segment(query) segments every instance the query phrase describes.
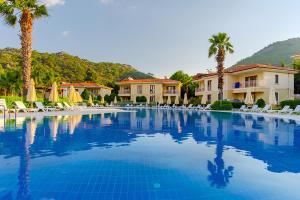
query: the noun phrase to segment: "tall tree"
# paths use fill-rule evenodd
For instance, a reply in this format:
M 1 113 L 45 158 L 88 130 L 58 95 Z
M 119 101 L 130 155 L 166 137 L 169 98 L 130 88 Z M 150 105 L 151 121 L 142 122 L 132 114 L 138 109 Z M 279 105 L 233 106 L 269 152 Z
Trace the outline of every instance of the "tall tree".
M 218 64 L 217 66 L 218 82 L 218 88 L 219 92 L 218 97 L 219 100 L 223 100 L 223 95 L 224 75 L 224 65 L 225 57 L 227 52 L 231 54 L 234 52 L 233 47 L 233 46 L 230 42 L 230 37 L 225 33 L 218 33 L 217 35 L 213 35 L 209 40 L 209 41 L 211 45 L 209 48 L 209 52 L 208 54 L 209 58 L 213 56 L 215 56 L 216 60 Z
M 11 26 L 15 26 L 19 21 L 21 32 L 20 36 L 22 52 L 23 80 L 23 96 L 26 96 L 29 83 L 31 78 L 32 52 L 32 39 L 33 21 L 44 16 L 48 16 L 47 7 L 43 4 L 38 2 L 38 0 L 5 0 L 0 3 L 0 13 L 3 17 L 6 23 Z
M 170 79 L 179 81 L 181 82 L 183 86 L 182 95 L 185 93 L 190 97 L 194 95 L 194 91 L 195 91 L 196 84 L 192 82 L 193 80 L 193 78 L 187 74 L 180 70 L 171 75 Z

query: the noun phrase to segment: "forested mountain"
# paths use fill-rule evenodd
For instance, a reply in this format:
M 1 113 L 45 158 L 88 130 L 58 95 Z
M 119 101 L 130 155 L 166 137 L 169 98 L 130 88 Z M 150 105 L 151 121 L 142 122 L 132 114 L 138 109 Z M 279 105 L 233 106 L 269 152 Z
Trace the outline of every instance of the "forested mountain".
M 243 59 L 236 64 L 234 65 L 251 64 L 255 63 L 266 64 L 270 64 L 278 66 L 292 66 L 292 61 L 291 57 L 295 54 L 300 52 L 300 38 L 294 38 L 283 41 L 276 42 L 264 48 L 251 56 L 244 59 Z
M 36 51 L 33 51 L 32 62 L 32 76 L 35 80 L 37 86 L 50 86 L 53 81 L 77 82 L 84 81 L 94 81 L 109 86 L 113 86 L 116 80 L 128 76 L 135 78 L 149 78 L 151 75 L 140 72 L 130 65 L 116 63 L 102 62 L 96 63 L 74 56 L 68 54 L 64 52 L 54 53 L 40 53 Z M 9 90 L 17 90 L 17 89 L 21 83 L 21 75 L 22 71 L 21 62 L 21 54 L 20 49 L 6 48 L 4 49 L 0 49 L 0 87 L 13 87 Z

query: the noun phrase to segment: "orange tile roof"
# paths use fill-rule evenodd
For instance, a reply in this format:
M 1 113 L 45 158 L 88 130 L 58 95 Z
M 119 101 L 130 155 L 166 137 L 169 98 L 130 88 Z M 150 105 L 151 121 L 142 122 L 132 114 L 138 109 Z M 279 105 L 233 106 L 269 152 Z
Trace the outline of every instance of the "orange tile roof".
M 112 88 L 102 85 L 96 84 L 98 83 L 90 82 L 81 82 L 77 83 L 63 83 L 62 82 L 61 87 L 68 87 L 72 86 L 76 88 L 103 88 L 112 90 Z
M 297 70 L 290 68 L 275 66 L 263 64 L 250 64 L 248 65 L 243 65 L 235 66 L 228 68 L 224 70 L 224 73 L 232 73 L 249 70 L 254 69 L 266 69 L 279 70 L 291 72 L 296 74 Z M 194 80 L 200 79 L 204 77 L 207 77 L 217 75 L 217 73 L 215 72 L 211 73 L 207 73 L 207 74 L 200 73 L 194 76 Z
M 127 84 L 134 83 L 154 83 L 171 84 L 179 84 L 180 82 L 180 81 L 168 79 L 159 79 L 155 78 L 153 79 L 132 79 L 134 80 L 125 79 L 117 82 L 117 84 L 125 84 L 129 83 Z

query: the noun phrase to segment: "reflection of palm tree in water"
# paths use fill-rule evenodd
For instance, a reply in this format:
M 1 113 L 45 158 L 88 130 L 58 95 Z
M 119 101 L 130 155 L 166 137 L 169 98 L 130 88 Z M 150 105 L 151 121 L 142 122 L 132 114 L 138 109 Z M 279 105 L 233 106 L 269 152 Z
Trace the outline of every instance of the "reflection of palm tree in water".
M 28 122 L 27 127 L 25 130 L 23 133 L 21 141 L 20 158 L 20 165 L 18 179 L 18 188 L 17 199 L 22 200 L 26 200 L 30 199 L 29 190 L 29 161 L 30 157 L 29 150 L 29 144 L 31 144 L 27 141 L 25 141 L 29 138 L 25 135 L 29 133 L 26 130 L 27 128 L 28 130 L 28 124 L 31 125 Z
M 233 175 L 233 166 L 230 166 L 226 168 L 225 165 L 223 158 L 222 160 L 223 152 L 223 145 L 222 141 L 223 137 L 222 128 L 222 121 L 218 119 L 217 137 L 216 156 L 214 160 L 214 162 L 208 161 L 208 163 L 207 167 L 210 174 L 208 177 L 208 180 L 211 184 L 211 186 L 219 188 L 225 187 L 229 182 L 229 180 Z

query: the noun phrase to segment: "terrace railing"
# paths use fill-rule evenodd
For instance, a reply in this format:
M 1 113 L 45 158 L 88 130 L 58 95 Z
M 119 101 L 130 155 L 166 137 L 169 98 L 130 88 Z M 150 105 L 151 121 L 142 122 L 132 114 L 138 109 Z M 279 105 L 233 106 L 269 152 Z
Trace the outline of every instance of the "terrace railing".
M 178 94 L 178 91 L 176 90 L 164 90 L 164 94 Z
M 131 90 L 119 90 L 119 94 L 131 94 Z
M 254 80 L 249 80 L 251 81 L 246 81 L 243 83 L 239 82 L 235 82 L 232 87 L 233 89 L 246 88 L 255 87 L 259 87 L 262 85 L 258 82 L 260 81 Z

